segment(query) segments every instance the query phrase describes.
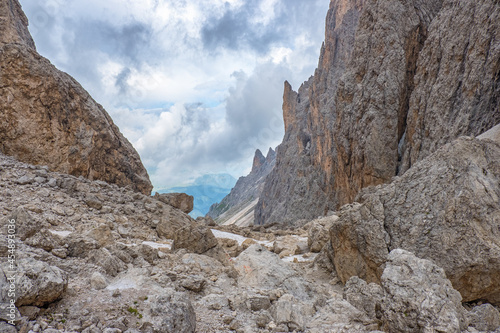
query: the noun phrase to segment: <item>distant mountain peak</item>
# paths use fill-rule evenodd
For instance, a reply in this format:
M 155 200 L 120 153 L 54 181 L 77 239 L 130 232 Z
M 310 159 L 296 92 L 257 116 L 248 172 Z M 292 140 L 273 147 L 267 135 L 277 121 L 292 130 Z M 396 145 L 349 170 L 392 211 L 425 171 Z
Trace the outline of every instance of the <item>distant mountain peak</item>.
M 263 155 L 261 151 L 258 148 L 255 153 L 253 161 L 252 170 L 251 172 L 257 172 L 262 166 L 265 163 L 266 159 Z

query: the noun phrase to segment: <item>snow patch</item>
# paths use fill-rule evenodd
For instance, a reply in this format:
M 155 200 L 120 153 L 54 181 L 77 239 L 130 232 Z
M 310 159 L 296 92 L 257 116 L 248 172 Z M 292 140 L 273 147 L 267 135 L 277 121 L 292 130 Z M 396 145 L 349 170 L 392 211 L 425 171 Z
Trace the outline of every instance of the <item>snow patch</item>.
M 117 290 L 132 289 L 136 289 L 137 287 L 137 283 L 134 281 L 130 279 L 126 278 L 119 280 L 109 285 L 106 289 L 111 290 Z
M 71 231 L 63 231 L 49 230 L 49 232 L 53 234 L 64 238 L 68 236 L 73 232 Z
M 215 229 L 211 229 L 212 232 L 216 238 L 224 238 L 236 240 L 241 247 L 242 244 L 247 238 L 243 236 L 232 233 L 221 231 Z
M 166 248 L 171 249 L 172 245 L 171 243 L 160 243 L 148 241 L 143 241 L 145 242 L 141 243 L 155 249 L 159 249 Z

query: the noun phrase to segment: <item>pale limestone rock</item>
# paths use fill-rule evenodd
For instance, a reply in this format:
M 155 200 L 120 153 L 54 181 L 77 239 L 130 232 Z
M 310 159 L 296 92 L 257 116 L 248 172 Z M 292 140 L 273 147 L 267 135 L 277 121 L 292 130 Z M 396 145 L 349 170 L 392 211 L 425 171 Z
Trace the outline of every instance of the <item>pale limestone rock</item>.
M 16 286 L 16 305 L 21 306 L 25 305 L 42 306 L 49 304 L 59 299 L 65 291 L 68 283 L 67 274 L 57 267 L 51 266 L 47 263 L 30 258 L 16 259 L 17 269 L 15 284 Z M 7 294 L 8 288 L 5 288 L 8 282 L 4 277 L 11 276 L 8 272 L 12 271 L 7 263 L 2 263 L 1 267 L 2 271 L 2 300 L 8 300 Z
M 92 288 L 99 290 L 104 289 L 106 288 L 108 284 L 105 278 L 102 274 L 98 272 L 95 272 L 91 275 L 90 280 L 90 284 Z
M 285 325 L 289 331 L 298 330 L 303 330 L 309 318 L 315 314 L 315 309 L 311 303 L 298 301 L 292 294 L 286 294 L 274 303 L 270 310 L 271 314 L 274 319 L 274 322 L 278 325 Z
M 300 279 L 297 272 L 284 262 L 275 254 L 267 250 L 262 245 L 254 244 L 240 254 L 237 258 L 234 266 L 239 274 L 238 283 L 252 287 L 270 290 L 274 290 L 280 287 L 285 288 L 293 295 L 302 298 L 307 297 L 307 290 L 306 283 Z
M 385 329 L 391 332 L 461 332 L 466 326 L 465 310 L 461 304 L 462 299 L 459 292 L 453 289 L 443 270 L 428 260 L 416 258 L 412 253 L 399 249 L 395 249 L 388 255 L 388 261 L 381 280 L 385 295 L 381 303 L 382 319 Z
M 150 303 L 150 313 L 154 325 L 157 330 L 162 329 L 160 330 L 166 333 L 194 333 L 196 329 L 196 315 L 189 299 L 184 295 L 173 290 L 166 290 L 163 294 L 155 296 L 153 300 Z
M 384 294 L 382 288 L 378 285 L 374 283 L 367 284 L 365 281 L 356 276 L 350 278 L 345 285 L 344 294 L 344 298 L 351 304 L 359 310 L 364 312 L 371 318 L 376 318 L 378 312 L 380 312 L 380 304 Z
M 219 245 L 217 240 L 209 228 L 203 225 L 192 222 L 177 230 L 174 236 L 173 250 L 182 249 L 186 249 L 191 252 L 203 254 Z
M 498 310 L 490 304 L 483 304 L 475 307 L 468 313 L 469 325 L 473 327 L 479 331 L 494 331 L 500 328 L 500 314 Z
M 325 244 L 329 241 L 329 230 L 333 223 L 339 219 L 337 215 L 330 216 L 312 221 L 308 227 L 308 244 L 310 252 L 320 252 L 323 248 Z

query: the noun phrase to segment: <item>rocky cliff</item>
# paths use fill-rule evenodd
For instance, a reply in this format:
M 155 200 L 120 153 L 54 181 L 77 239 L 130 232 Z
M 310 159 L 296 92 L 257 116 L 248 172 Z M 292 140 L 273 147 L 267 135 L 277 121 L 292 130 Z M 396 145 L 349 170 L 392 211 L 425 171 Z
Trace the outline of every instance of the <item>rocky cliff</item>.
M 314 75 L 296 93 L 285 83 L 284 103 L 285 137 L 278 149 L 276 167 L 268 178 L 255 212 L 256 223 L 283 222 L 287 223 L 300 219 L 310 219 L 353 201 L 358 192 L 364 187 L 389 182 L 395 175 L 402 174 L 414 163 L 461 135 L 477 135 L 500 121 L 499 105 L 500 31 L 500 6 L 498 2 L 486 1 L 463 2 L 458 0 L 362 1 L 332 0 L 326 21 L 326 33 L 318 67 Z
M 251 171 L 246 177 L 240 177 L 231 192 L 220 202 L 212 205 L 207 215 L 220 223 L 224 223 L 243 225 L 252 225 L 254 221 L 254 207 L 262 192 L 266 178 L 273 169 L 276 161 L 276 152 L 271 147 L 265 158 L 259 149 L 256 150 Z
M 0 103 L 2 110 L 0 114 L 0 151 L 26 162 L 48 166 L 53 170 L 97 180 L 102 180 L 122 186 L 129 186 L 133 189 L 149 195 L 152 187 L 147 173 L 136 151 L 115 125 L 105 110 L 70 76 L 56 69 L 49 61 L 38 54 L 27 28 L 28 22 L 17 0 L 1 0 L 0 6 Z
M 483 140 L 466 137 L 460 138 L 446 145 L 416 164 L 401 177 L 397 177 L 392 183 L 364 189 L 356 200 L 360 202 L 344 206 L 340 212 L 340 218 L 334 222 L 330 232 L 333 259 L 337 273 L 342 280 L 346 281 L 352 276 L 357 276 L 369 282 L 379 282 L 386 263 L 388 253 L 393 249 L 400 248 L 413 252 L 417 257 L 431 260 L 444 269 L 448 278 L 466 302 L 479 299 L 484 299 L 500 305 L 500 162 L 500 142 L 491 140 L 486 134 Z

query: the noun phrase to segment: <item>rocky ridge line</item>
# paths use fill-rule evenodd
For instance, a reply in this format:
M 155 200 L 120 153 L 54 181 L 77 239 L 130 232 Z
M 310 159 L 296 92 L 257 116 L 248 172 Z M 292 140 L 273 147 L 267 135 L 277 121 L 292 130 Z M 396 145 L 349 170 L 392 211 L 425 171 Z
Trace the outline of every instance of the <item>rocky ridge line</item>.
M 123 186 L 129 186 L 133 189 L 149 195 L 152 189 L 151 182 L 138 154 L 130 143 L 121 133 L 105 110 L 69 75 L 58 70 L 46 59 L 38 54 L 27 28 L 28 22 L 17 0 L 0 0 L 0 22 L 1 26 L 0 45 L 0 99 L 2 106 L 0 117 L 0 151 L 28 163 L 46 165 L 55 170 L 77 176 L 83 176 L 92 180 L 97 179 Z

